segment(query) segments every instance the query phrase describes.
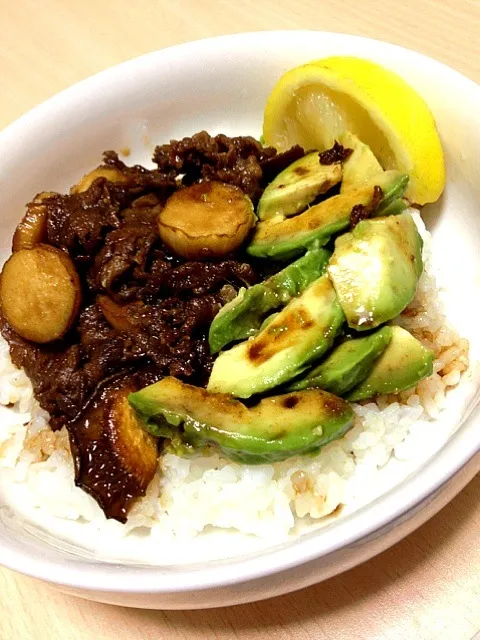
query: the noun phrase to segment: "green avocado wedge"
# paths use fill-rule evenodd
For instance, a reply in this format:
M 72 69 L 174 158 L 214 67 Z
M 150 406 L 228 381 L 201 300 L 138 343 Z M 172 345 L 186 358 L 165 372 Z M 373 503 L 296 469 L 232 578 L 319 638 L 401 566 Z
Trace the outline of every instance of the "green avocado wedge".
M 422 379 L 431 375 L 433 371 L 434 353 L 425 347 L 406 330 L 398 326 L 391 326 L 391 340 L 383 353 L 375 363 L 369 375 L 346 395 L 346 399 L 353 402 L 384 394 L 397 393 L 414 386 Z
M 349 132 L 344 132 L 338 137 L 338 141 L 343 147 L 352 149 L 352 154 L 343 162 L 343 175 L 340 193 L 344 193 L 349 190 L 358 188 L 366 184 L 371 179 L 378 175 L 383 171 L 382 167 L 368 145 L 364 144 L 358 137 Z
M 368 145 L 364 144 L 358 137 L 349 132 L 344 132 L 338 138 L 339 143 L 344 147 L 352 149 L 352 153 L 343 164 L 343 175 L 340 193 L 344 193 L 350 190 L 360 188 L 379 175 L 384 172 L 381 166 Z M 372 214 L 372 217 L 395 215 L 402 213 L 408 208 L 407 202 L 400 198 L 392 200 L 385 200 L 375 210 Z
M 344 316 L 332 285 L 328 277 L 323 275 L 305 289 L 302 294 L 295 298 L 280 312 L 254 337 L 220 353 L 214 363 L 207 389 L 213 392 L 227 393 L 242 398 L 247 398 L 254 394 L 261 393 L 286 382 L 305 371 L 308 364 L 319 357 L 330 348 L 344 321 Z
M 414 297 L 419 278 L 423 270 L 422 253 L 423 242 L 411 215 L 407 212 L 400 215 L 370 219 L 359 222 L 352 232 L 344 234 L 336 239 L 334 252 L 328 266 L 328 273 L 333 283 L 349 326 L 358 331 L 370 330 L 398 316 Z
M 398 198 L 390 203 L 384 207 L 380 207 L 372 214 L 372 218 L 379 217 L 383 217 L 399 215 L 405 212 L 408 208 L 408 203 L 403 198 Z
M 215 353 L 231 342 L 241 340 L 254 335 L 261 327 L 264 316 L 271 310 L 283 306 L 300 293 L 312 282 L 321 276 L 331 255 L 326 249 L 320 248 L 309 251 L 300 258 L 263 282 L 259 283 L 241 291 L 236 297 L 222 308 L 215 317 L 210 327 L 209 334 L 209 344 L 211 353 Z
M 326 165 L 320 164 L 319 152 L 315 151 L 294 162 L 281 172 L 265 189 L 257 205 L 257 216 L 261 221 L 277 216 L 291 216 L 302 211 L 318 196 L 325 193 L 332 187 L 339 183 L 342 178 L 342 167 L 341 163 Z
M 312 207 L 303 213 L 291 218 L 281 220 L 275 219 L 259 222 L 256 227 L 247 251 L 250 255 L 261 258 L 270 258 L 282 260 L 292 259 L 302 253 L 308 248 L 325 245 L 332 236 L 347 229 L 350 225 L 350 216 L 353 208 L 360 205 L 367 208 L 374 205 L 376 197 L 375 185 L 382 189 L 382 199 L 377 204 L 377 208 L 384 209 L 403 195 L 408 183 L 408 176 L 395 170 L 388 170 L 374 177 L 365 185 L 331 197 Z
M 243 403 L 224 394 L 210 393 L 204 389 L 186 384 L 172 377 L 167 377 L 158 382 L 130 395 L 129 401 L 143 421 L 150 423 L 159 422 L 183 429 L 182 438 L 193 447 L 216 445 L 231 459 L 246 464 L 260 464 L 280 461 L 292 456 L 317 453 L 323 445 L 342 436 L 353 424 L 353 411 L 349 404 L 340 398 L 320 390 L 310 390 L 264 398 L 255 406 L 248 408 Z
M 368 335 L 357 338 L 347 339 L 331 351 L 322 362 L 305 376 L 289 385 L 288 391 L 296 391 L 311 388 L 320 388 L 335 394 L 341 396 L 364 380 L 370 373 L 376 360 L 385 350 L 390 341 L 392 333 L 392 327 L 386 326 Z

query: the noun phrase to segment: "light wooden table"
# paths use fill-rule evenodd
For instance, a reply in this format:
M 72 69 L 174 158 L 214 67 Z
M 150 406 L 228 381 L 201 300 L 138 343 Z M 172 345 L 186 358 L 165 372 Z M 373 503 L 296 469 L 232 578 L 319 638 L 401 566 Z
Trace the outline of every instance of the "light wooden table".
M 226 638 L 287 640 L 328 639 L 342 640 L 387 639 L 470 640 L 480 628 L 480 475 L 444 510 L 410 537 L 371 561 L 325 583 L 291 595 L 256 604 L 217 610 L 192 612 L 159 612 L 122 609 L 67 597 L 50 588 L 6 570 L 0 570 L 0 640 L 167 640 Z M 203 37 L 249 30 L 305 28 L 346 32 L 382 39 L 421 51 L 443 61 L 480 83 L 480 0 L 299 0 L 0 0 L 0 128 L 49 96 L 96 71 L 151 50 Z

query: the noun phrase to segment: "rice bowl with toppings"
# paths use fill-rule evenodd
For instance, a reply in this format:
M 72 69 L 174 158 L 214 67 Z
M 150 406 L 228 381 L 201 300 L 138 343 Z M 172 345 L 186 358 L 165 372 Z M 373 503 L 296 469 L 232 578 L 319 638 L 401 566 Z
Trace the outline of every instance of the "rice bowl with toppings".
M 34 401 L 30 381 L 11 364 L 6 343 L 2 345 L 3 384 L 1 400 L 5 407 L 1 439 L 3 494 L 14 509 L 40 528 L 100 557 L 125 559 L 153 565 L 192 562 L 201 554 L 202 559 L 228 557 L 236 553 L 233 545 L 214 545 L 222 532 L 248 538 L 238 553 L 288 541 L 299 534 L 331 523 L 374 499 L 423 463 L 426 446 L 430 455 L 448 439 L 455 423 L 446 416 L 451 401 L 446 399 L 468 367 L 468 342 L 457 335 L 442 311 L 434 268 L 430 263 L 429 235 L 416 213 L 416 222 L 425 241 L 424 252 L 425 271 L 420 280 L 415 298 L 397 321 L 435 353 L 434 374 L 406 392 L 354 404 L 355 419 L 353 428 L 341 439 L 328 444 L 316 457 L 294 457 L 282 462 L 254 466 L 235 463 L 214 450 L 203 451 L 195 456 L 182 457 L 169 452 L 162 456 L 158 470 L 144 497 L 134 503 L 125 524 L 106 519 L 96 502 L 74 485 L 74 472 L 66 430 L 52 432 L 48 425 L 49 416 Z

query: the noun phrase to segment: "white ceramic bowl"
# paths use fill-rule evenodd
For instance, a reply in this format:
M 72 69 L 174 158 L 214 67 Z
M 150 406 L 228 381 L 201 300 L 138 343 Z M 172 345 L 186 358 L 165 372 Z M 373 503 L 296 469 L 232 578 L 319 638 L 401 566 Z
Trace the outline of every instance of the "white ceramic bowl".
M 98 162 L 103 149 L 131 147 L 133 161 L 148 161 L 153 144 L 204 129 L 231 134 L 260 134 L 264 103 L 277 78 L 288 68 L 326 55 L 355 55 L 376 60 L 402 75 L 424 96 L 435 116 L 446 153 L 448 185 L 442 201 L 424 212 L 434 234 L 434 248 L 448 292 L 447 301 L 449 319 L 470 342 L 473 367 L 463 385 L 450 399 L 460 417 L 452 418 L 452 435 L 439 451 L 425 452 L 422 466 L 398 485 L 367 506 L 321 529 L 271 549 L 231 560 L 180 566 L 158 567 L 121 563 L 83 555 L 62 541 L 42 534 L 4 506 L 0 511 L 0 560 L 5 566 L 59 586 L 65 592 L 104 602 L 146 608 L 200 608 L 240 603 L 288 592 L 327 578 L 368 559 L 402 538 L 444 506 L 480 468 L 480 432 L 476 402 L 480 378 L 477 365 L 480 351 L 475 305 L 480 283 L 480 170 L 480 87 L 453 70 L 420 54 L 381 42 L 340 34 L 286 31 L 234 35 L 174 47 L 127 62 L 80 83 L 31 111 L 0 134 L 0 212 L 0 235 L 3 254 L 8 254 L 13 230 L 27 201 L 40 190 L 63 190 Z

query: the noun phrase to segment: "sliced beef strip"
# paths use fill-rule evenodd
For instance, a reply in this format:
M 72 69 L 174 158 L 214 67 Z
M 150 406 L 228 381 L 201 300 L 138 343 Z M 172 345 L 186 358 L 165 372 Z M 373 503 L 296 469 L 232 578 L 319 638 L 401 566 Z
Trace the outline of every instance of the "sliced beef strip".
M 206 382 L 211 365 L 207 336 L 208 327 L 221 306 L 216 296 L 209 294 L 186 301 L 174 296 L 154 305 L 133 303 L 130 316 L 134 329 L 129 332 L 119 332 L 110 325 L 97 304 L 92 304 L 81 312 L 76 329 L 62 341 L 46 345 L 37 345 L 22 339 L 3 319 L 2 333 L 9 343 L 12 360 L 18 367 L 23 367 L 33 384 L 35 395 L 42 407 L 51 414 L 53 427 L 58 428 L 77 416 L 89 396 L 102 381 L 110 375 L 136 367 L 154 365 L 158 374 L 180 376 L 202 384 Z
M 61 341 L 45 345 L 37 345 L 19 337 L 2 317 L 1 333 L 9 343 L 12 360 L 16 366 L 24 368 L 33 385 L 34 393 L 41 406 L 50 413 L 52 428 L 59 428 L 77 415 L 90 395 L 101 381 L 108 376 L 146 361 L 146 355 L 141 350 L 140 346 L 126 339 L 110 327 L 95 304 L 82 311 L 77 328 Z
M 278 153 L 260 162 L 263 174 L 262 181 L 263 186 L 265 186 L 274 179 L 277 175 L 291 164 L 305 155 L 304 149 L 300 145 L 296 145 L 284 152 Z
M 249 264 L 235 260 L 226 260 L 218 262 L 187 262 L 169 269 L 169 263 L 164 261 L 163 256 L 153 262 L 150 275 L 145 286 L 138 292 L 138 297 L 146 300 L 159 295 L 186 295 L 199 296 L 209 293 L 217 293 L 223 285 L 230 284 L 237 289 L 242 286 L 248 286 L 256 282 L 257 276 L 254 270 Z
M 61 427 L 69 418 L 73 418 L 83 404 L 89 390 L 85 386 L 83 377 L 79 375 L 81 357 L 79 344 L 69 344 L 60 341 L 51 346 L 36 345 L 21 338 L 6 322 L 2 316 L 1 332 L 4 338 L 8 341 L 12 360 L 17 367 L 24 368 L 27 375 L 32 382 L 34 394 L 39 403 L 50 415 L 50 424 L 53 430 Z
M 146 225 L 139 225 L 138 227 L 126 226 L 113 230 L 106 235 L 104 244 L 95 257 L 93 265 L 89 273 L 88 280 L 93 290 L 106 292 L 115 295 L 113 288 L 116 282 L 129 271 L 135 269 L 145 273 L 148 256 L 158 237 L 155 232 Z
M 44 201 L 48 212 L 47 239 L 50 244 L 68 251 L 72 258 L 78 262 L 89 264 L 96 252 L 102 248 L 107 233 L 121 227 L 123 223 L 128 224 L 134 216 L 125 212 L 137 200 L 146 193 L 151 198 L 155 198 L 155 204 L 159 205 L 176 189 L 176 183 L 174 177 L 156 170 L 150 171 L 140 167 L 127 168 L 114 152 L 107 152 L 105 156 L 106 164 L 113 164 L 124 173 L 127 178 L 126 182 L 112 183 L 104 178 L 98 178 L 86 191 L 73 194 L 55 194 Z M 149 224 L 153 224 L 153 217 L 158 210 L 153 212 L 151 207 L 146 207 L 150 216 Z M 143 224 L 145 212 L 137 211 L 137 217 Z
M 192 383 L 206 384 L 212 361 L 208 347 L 207 332 L 210 324 L 221 306 L 215 296 L 209 294 L 185 301 L 173 296 L 156 305 L 144 305 L 140 307 L 136 305 L 129 316 L 137 329 L 128 336 L 131 340 L 162 373 L 190 379 Z
M 256 203 L 261 194 L 263 173 L 261 164 L 276 155 L 276 150 L 271 147 L 264 147 L 252 137 L 235 137 L 231 138 L 222 134 L 215 136 L 211 136 L 204 130 L 191 137 L 187 137 L 180 140 L 173 140 L 168 144 L 157 146 L 154 153 L 153 159 L 160 171 L 167 173 L 175 172 L 183 177 L 183 184 L 188 185 L 201 180 L 218 180 L 238 187 Z
M 48 213 L 47 232 L 47 241 L 54 246 L 67 250 L 73 259 L 88 262 L 95 253 L 102 245 L 105 236 L 108 231 L 120 227 L 119 213 L 123 203 L 111 189 L 105 180 L 98 180 L 86 191 L 78 194 L 66 195 L 57 194 L 45 200 Z

